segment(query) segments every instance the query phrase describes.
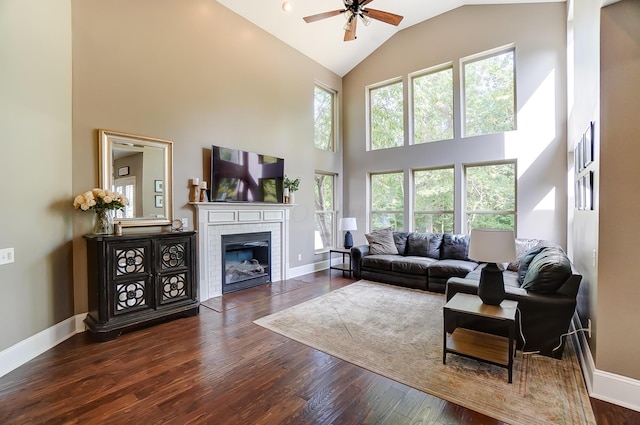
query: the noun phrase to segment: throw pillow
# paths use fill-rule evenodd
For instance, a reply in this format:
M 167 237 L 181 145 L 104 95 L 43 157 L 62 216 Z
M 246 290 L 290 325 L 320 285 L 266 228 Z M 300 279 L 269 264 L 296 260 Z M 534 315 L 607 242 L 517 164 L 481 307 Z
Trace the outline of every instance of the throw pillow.
M 508 270 L 517 272 L 519 267 L 519 263 L 522 258 L 527 251 L 536 245 L 540 242 L 538 239 L 524 239 L 518 238 L 515 240 L 516 250 L 516 261 L 509 263 L 506 268 Z
M 383 229 L 379 230 L 375 230 L 368 234 L 364 234 L 369 244 L 369 254 L 373 255 L 378 254 L 398 254 L 398 250 L 395 244 L 392 232 L 390 229 Z
M 406 256 L 407 246 L 407 240 L 410 233 L 408 232 L 395 232 L 395 231 L 391 234 L 393 234 L 394 241 L 399 254 L 404 256 L 405 254 Z
M 440 233 L 411 233 L 408 238 L 407 245 L 407 255 L 414 256 L 428 257 L 436 259 L 440 259 L 440 249 L 444 235 Z
M 561 287 L 570 276 L 572 272 L 570 262 L 566 255 L 561 249 L 554 247 L 546 247 L 538 254 L 534 258 L 531 262 L 523 283 L 521 287 L 531 292 L 543 294 L 553 294 Z
M 446 259 L 469 260 L 468 256 L 469 242 L 469 235 L 465 235 L 459 234 L 460 235 L 445 233 L 443 238 L 441 259 Z
M 538 244 L 525 252 L 521 259 L 519 263 L 518 270 L 518 284 L 522 285 L 531 262 L 537 254 L 539 254 L 545 247 L 544 245 Z

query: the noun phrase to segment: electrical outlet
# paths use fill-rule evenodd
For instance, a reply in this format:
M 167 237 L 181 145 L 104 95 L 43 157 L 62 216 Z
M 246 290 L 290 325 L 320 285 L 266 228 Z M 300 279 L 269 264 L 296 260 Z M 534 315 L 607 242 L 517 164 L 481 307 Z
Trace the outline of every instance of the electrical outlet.
M 14 248 L 7 248 L 3 249 L 0 249 L 0 265 L 5 264 L 12 263 L 15 261 L 14 258 Z
M 302 259 L 302 255 L 300 254 L 298 254 L 298 261 L 301 261 Z
M 591 319 L 588 319 L 588 335 L 590 339 L 592 335 L 592 326 Z
M 185 230 L 189 229 L 188 228 L 188 218 L 181 218 L 182 223 L 184 231 Z

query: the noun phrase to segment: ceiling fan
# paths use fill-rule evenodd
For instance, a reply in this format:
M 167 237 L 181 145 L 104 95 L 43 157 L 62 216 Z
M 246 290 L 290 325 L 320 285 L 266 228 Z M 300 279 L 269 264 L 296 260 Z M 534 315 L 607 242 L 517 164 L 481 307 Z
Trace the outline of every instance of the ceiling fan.
M 308 16 L 303 18 L 305 22 L 309 23 L 338 15 L 344 13 L 347 21 L 344 27 L 345 32 L 344 41 L 350 41 L 356 39 L 356 29 L 358 17 L 362 20 L 365 25 L 368 25 L 372 19 L 378 20 L 396 26 L 400 23 L 403 17 L 392 13 L 368 8 L 363 8 L 374 0 L 343 0 L 345 9 L 341 9 Z

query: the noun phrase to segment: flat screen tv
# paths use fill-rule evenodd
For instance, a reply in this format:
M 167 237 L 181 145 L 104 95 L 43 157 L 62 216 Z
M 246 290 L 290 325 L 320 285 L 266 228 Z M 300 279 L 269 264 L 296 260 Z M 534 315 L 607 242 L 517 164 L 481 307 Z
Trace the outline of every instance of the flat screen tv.
M 210 200 L 216 202 L 256 202 L 283 203 L 284 159 L 266 155 L 213 145 L 211 155 L 211 181 Z

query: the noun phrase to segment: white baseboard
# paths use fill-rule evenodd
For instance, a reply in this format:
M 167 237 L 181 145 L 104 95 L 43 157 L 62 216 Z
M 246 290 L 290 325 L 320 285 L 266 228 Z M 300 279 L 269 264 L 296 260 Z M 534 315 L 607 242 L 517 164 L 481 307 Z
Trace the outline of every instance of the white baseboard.
M 578 332 L 574 340 L 577 344 L 578 357 L 580 362 L 587 387 L 590 396 L 594 398 L 598 399 L 640 412 L 640 381 L 634 379 L 597 369 L 590 350 L 587 339 L 583 332 Z M 580 324 L 576 316 L 574 316 L 574 327 Z
M 85 330 L 83 321 L 86 316 L 86 312 L 69 318 L 26 339 L 0 352 L 0 377 L 5 375 L 74 335 Z
M 293 278 L 307 274 L 313 273 L 318 271 L 325 270 L 329 268 L 329 260 L 324 260 L 319 262 L 308 264 L 301 266 L 293 268 L 289 268 L 287 272 L 287 278 Z

